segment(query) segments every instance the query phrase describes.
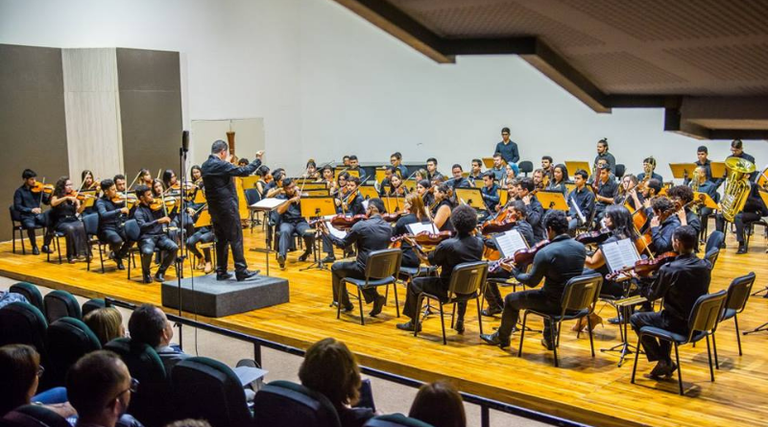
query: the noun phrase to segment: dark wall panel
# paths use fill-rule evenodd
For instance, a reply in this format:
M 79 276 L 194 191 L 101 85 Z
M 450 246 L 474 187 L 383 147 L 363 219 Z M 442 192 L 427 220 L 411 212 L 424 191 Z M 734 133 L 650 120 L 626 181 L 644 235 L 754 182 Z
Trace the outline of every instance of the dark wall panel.
M 10 218 L 7 207 L 12 204 L 13 191 L 21 184 L 21 173 L 24 168 L 30 168 L 36 171 L 39 178 L 46 177 L 48 182 L 53 182 L 59 177 L 68 173 L 68 161 L 61 53 L 61 49 L 0 44 L 0 146 L 2 150 L 0 157 L 0 200 L 4 201 L 0 218 L 0 239 L 7 240 L 11 238 L 10 228 Z
M 124 166 L 130 181 L 141 168 L 148 168 L 154 176 L 159 169 L 173 168 L 178 173 L 178 153 L 181 140 L 182 122 L 179 57 L 178 52 L 155 51 L 117 48 L 118 85 L 119 83 Z

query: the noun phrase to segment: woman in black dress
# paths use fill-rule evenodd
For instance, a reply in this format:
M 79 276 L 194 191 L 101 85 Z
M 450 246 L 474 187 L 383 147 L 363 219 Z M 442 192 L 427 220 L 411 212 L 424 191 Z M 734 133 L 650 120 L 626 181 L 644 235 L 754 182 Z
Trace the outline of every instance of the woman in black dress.
M 84 225 L 78 218 L 77 214 L 81 213 L 84 209 L 84 204 L 79 200 L 71 182 L 68 177 L 62 177 L 57 182 L 51 200 L 51 228 L 56 231 L 64 234 L 66 242 L 66 256 L 69 263 L 73 263 L 79 258 L 86 258 L 90 255 Z
M 456 232 L 450 219 L 452 210 L 455 206 L 450 196 L 451 190 L 447 184 L 441 184 L 434 189 L 434 202 L 435 206 L 431 210 L 433 221 L 438 231 L 447 231 Z
M 401 236 L 406 234 L 410 234 L 407 225 L 416 223 L 429 222 L 430 220 L 426 209 L 420 196 L 414 192 L 405 197 L 405 209 L 408 213 L 398 219 L 394 227 L 393 236 Z M 410 244 L 404 238 L 401 244 L 401 248 L 403 255 L 401 265 L 405 267 L 418 268 L 420 265 L 420 260 L 414 252 Z

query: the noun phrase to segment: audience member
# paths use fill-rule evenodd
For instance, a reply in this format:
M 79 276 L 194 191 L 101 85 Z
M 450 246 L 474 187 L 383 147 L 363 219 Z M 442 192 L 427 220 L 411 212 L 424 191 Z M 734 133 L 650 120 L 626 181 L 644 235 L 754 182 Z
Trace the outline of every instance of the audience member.
M 121 313 L 116 307 L 105 307 L 93 311 L 87 314 L 83 319 L 85 324 L 92 330 L 99 340 L 102 346 L 114 339 L 125 337 L 125 330 Z
M 327 397 L 337 410 L 342 427 L 361 427 L 369 419 L 375 415 L 371 408 L 357 408 L 351 407 L 359 400 L 359 391 L 361 384 L 360 370 L 354 356 L 345 344 L 332 338 L 325 338 L 309 347 L 299 370 L 299 378 L 304 386 Z
M 456 388 L 450 382 L 443 380 L 438 380 L 436 382 L 425 384 L 420 388 L 414 400 L 410 409 L 409 416 L 429 424 L 435 427 L 466 427 L 466 417 L 462 399 Z
M 211 427 L 211 424 L 205 420 L 186 419 L 182 420 L 176 421 L 166 425 L 165 427 Z

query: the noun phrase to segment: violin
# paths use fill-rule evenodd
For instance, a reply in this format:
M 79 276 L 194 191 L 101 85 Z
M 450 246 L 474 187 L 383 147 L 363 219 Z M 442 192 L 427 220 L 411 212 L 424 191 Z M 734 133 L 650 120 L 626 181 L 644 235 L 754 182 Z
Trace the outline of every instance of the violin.
M 149 206 L 150 209 L 154 211 L 158 211 L 163 209 L 170 210 L 174 208 L 176 204 L 176 199 L 170 198 L 164 201 L 159 199 L 154 200 Z
M 333 217 L 330 221 L 331 225 L 335 228 L 341 230 L 345 230 L 350 228 L 359 221 L 366 220 L 367 216 L 363 214 L 359 214 L 351 217 L 342 215 L 337 215 Z
M 382 214 L 382 218 L 387 222 L 396 222 L 404 213 L 404 211 L 396 211 L 398 212 Z
M 495 233 L 499 233 L 508 231 L 516 226 L 517 216 L 511 210 L 507 209 L 494 217 L 484 222 L 481 226 L 481 233 L 484 235 Z
M 602 243 L 610 237 L 611 231 L 605 228 L 597 231 L 586 232 L 576 237 L 577 241 L 585 245 L 590 244 L 598 244 Z
M 130 209 L 138 202 L 138 200 L 135 194 L 128 194 L 126 195 L 119 193 L 110 200 L 115 204 L 123 204 Z
M 511 256 L 493 262 L 489 264 L 489 272 L 494 272 L 501 268 L 502 263 L 514 262 L 515 266 L 519 268 L 523 268 L 532 263 L 537 252 L 552 242 L 548 240 L 543 240 L 532 247 L 518 250 Z
M 34 193 L 52 194 L 54 190 L 54 185 L 52 184 L 45 184 L 42 182 L 37 181 L 31 188 L 30 186 L 30 191 Z
M 638 276 L 647 277 L 653 272 L 659 270 L 664 265 L 674 260 L 679 255 L 674 252 L 667 252 L 660 255 L 653 259 L 644 259 L 636 261 L 634 266 L 606 275 L 606 280 L 615 280 L 621 275 L 630 271 L 634 271 Z
M 392 237 L 391 240 L 393 243 L 402 240 L 406 240 L 414 247 L 423 251 L 423 246 L 431 247 L 436 246 L 442 241 L 452 237 L 454 234 L 450 231 L 441 231 L 437 233 L 430 233 L 426 231 L 423 231 L 415 235 L 405 234 L 400 236 Z

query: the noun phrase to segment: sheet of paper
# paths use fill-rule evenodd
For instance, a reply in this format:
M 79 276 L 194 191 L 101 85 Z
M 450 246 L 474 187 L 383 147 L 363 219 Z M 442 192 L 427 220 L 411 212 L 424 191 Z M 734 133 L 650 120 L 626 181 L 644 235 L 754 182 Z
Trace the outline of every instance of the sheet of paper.
M 267 198 L 261 200 L 258 202 L 251 205 L 250 206 L 255 208 L 267 210 L 271 210 L 276 208 L 282 204 L 287 202 L 287 199 Z
M 240 366 L 232 369 L 240 381 L 242 386 L 245 386 L 261 378 L 265 377 L 268 371 L 253 367 L 247 366 Z
M 635 246 L 631 240 L 628 238 L 613 242 L 607 243 L 600 246 L 604 257 L 611 272 L 615 272 L 626 268 L 634 266 L 636 261 L 641 260 Z
M 342 240 L 345 236 L 346 238 L 347 233 L 346 231 L 340 230 L 332 226 L 330 220 L 337 215 L 330 215 L 324 217 L 325 221 L 324 221 L 328 229 L 330 234 Z
M 424 222 L 422 223 L 415 223 L 406 225 L 411 234 L 415 235 L 425 231 L 429 233 L 436 234 L 437 230 L 433 222 Z
M 517 250 L 526 249 L 528 246 L 523 236 L 518 231 L 513 229 L 496 235 L 494 237 L 497 247 L 503 257 L 510 257 L 514 255 Z

